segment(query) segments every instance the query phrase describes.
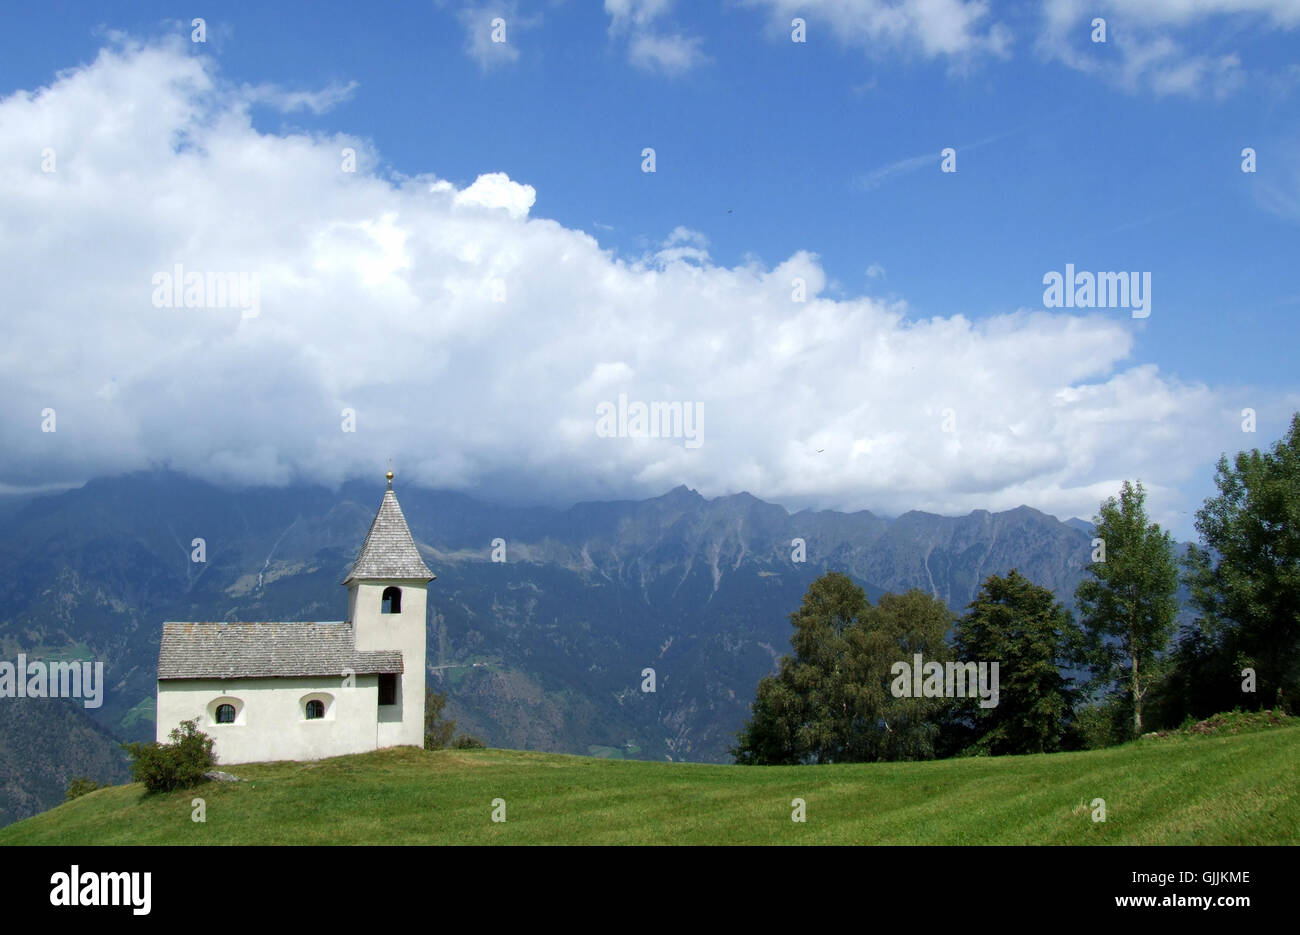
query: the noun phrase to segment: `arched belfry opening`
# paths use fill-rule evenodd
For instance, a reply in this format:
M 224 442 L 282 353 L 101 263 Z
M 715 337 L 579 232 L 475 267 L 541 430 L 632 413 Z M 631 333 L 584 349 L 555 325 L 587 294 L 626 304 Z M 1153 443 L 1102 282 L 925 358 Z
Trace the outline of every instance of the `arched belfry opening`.
M 401 614 L 401 588 L 394 586 L 388 586 L 382 593 L 382 606 L 381 613 L 386 614 Z

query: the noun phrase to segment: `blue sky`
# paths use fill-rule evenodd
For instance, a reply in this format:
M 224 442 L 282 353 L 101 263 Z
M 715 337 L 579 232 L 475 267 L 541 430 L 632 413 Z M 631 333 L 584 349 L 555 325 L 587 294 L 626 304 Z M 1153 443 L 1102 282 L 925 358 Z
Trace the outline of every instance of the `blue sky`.
M 1300 208 L 1300 1 L 1161 0 L 1153 3 L 968 3 L 961 0 L 705 3 L 615 0 L 608 3 L 400 4 L 382 15 L 353 4 L 227 4 L 208 13 L 206 43 L 190 42 L 192 12 L 168 4 L 36 5 L 8 17 L 0 38 L 0 94 L 32 93 L 77 70 L 93 84 L 104 50 L 144 70 L 139 49 L 160 50 L 173 63 L 194 58 L 214 83 L 203 112 L 242 114 L 241 141 L 309 139 L 324 150 L 342 136 L 360 143 L 364 176 L 390 193 L 400 228 L 402 180 L 438 178 L 462 192 L 491 172 L 534 191 L 525 216 L 498 210 L 489 253 L 545 220 L 593 238 L 611 271 L 630 278 L 607 303 L 646 301 L 644 326 L 578 353 L 554 387 L 557 411 L 576 384 L 612 399 L 620 379 L 644 399 L 700 399 L 711 416 L 712 457 L 634 441 L 614 454 L 565 434 L 572 418 L 556 414 L 548 439 L 531 436 L 546 412 L 495 430 L 503 402 L 447 364 L 435 404 L 474 410 L 456 425 L 428 426 L 422 409 L 385 416 L 385 458 L 396 447 L 418 482 L 514 497 L 551 499 L 652 494 L 681 481 L 710 495 L 744 489 L 789 505 L 951 512 L 1029 504 L 1059 515 L 1092 514 L 1099 492 L 1137 475 L 1156 487 L 1158 512 L 1185 537 L 1219 451 L 1273 443 L 1300 402 L 1295 356 Z M 115 386 L 124 436 L 87 439 L 44 457 L 62 482 L 160 460 L 233 481 L 265 480 L 292 471 L 332 479 L 364 469 L 375 451 L 285 436 L 270 419 L 246 415 L 266 432 L 235 432 L 236 415 L 214 416 L 210 443 L 165 432 L 171 420 L 193 422 L 195 410 L 160 403 L 165 353 L 133 376 L 126 346 L 119 362 L 106 350 L 65 354 L 43 372 L 99 370 Z M 806 348 L 810 333 L 885 347 L 885 356 L 821 357 L 814 370 L 904 360 L 898 378 L 918 381 L 877 416 L 853 415 L 878 384 L 795 371 L 729 396 L 694 381 L 721 367 L 736 381 L 762 367 L 763 353 L 694 371 L 682 359 L 745 330 L 744 345 L 778 344 L 787 318 Z M 1080 270 L 1151 272 L 1151 317 L 1134 320 L 1126 309 L 1043 310 L 1043 275 L 1070 263 Z M 731 290 L 737 270 L 775 271 L 801 255 L 826 277 L 818 308 L 768 305 L 756 321 L 753 296 Z M 587 268 L 503 331 L 561 334 L 576 323 L 564 311 L 607 273 Z M 286 406 L 347 403 L 342 356 L 308 379 L 285 374 L 262 394 L 283 392 Z M 0 428 L 12 443 L 0 483 L 23 488 L 49 442 L 16 421 Z M 437 337 L 413 325 L 408 338 L 472 360 L 485 338 L 463 322 Z M 920 399 L 928 420 L 953 400 L 961 443 L 887 416 Z M 332 223 L 309 199 L 277 206 L 274 188 L 257 196 L 275 223 L 302 212 L 302 230 Z M 793 439 L 841 459 L 843 470 L 804 465 L 805 455 L 758 441 L 788 425 Z M 1066 427 L 1047 401 L 1105 392 L 1105 415 L 1076 413 Z M 225 335 L 158 335 L 167 347 L 212 341 L 208 361 L 250 324 L 232 319 Z M 542 364 L 503 376 L 523 394 L 550 398 Z M 48 203 L 49 217 L 85 227 L 88 209 L 71 195 Z M 12 377 L 11 392 L 37 409 L 49 377 Z M 325 342 L 366 318 L 355 306 L 310 339 Z M 64 141 L 87 160 L 108 128 Z M 151 268 L 195 240 L 181 225 Z M 105 93 L 148 96 L 134 81 L 105 81 Z M 958 367 L 973 381 L 927 396 Z M 482 451 L 482 456 L 425 456 L 428 446 Z M 1258 433 L 1240 432 L 1240 408 L 1257 409 Z M 1090 42 L 1092 16 L 1107 18 L 1107 43 Z M 210 146 L 208 172 L 238 186 Z M 806 19 L 807 43 L 790 42 L 791 17 Z M 940 172 L 942 148 L 955 147 L 957 172 Z M 1258 172 L 1240 171 L 1245 146 L 1257 150 Z M 489 40 L 493 17 L 505 19 L 507 42 Z M 656 172 L 641 172 L 643 146 L 656 149 Z M 1087 365 L 1067 376 L 1073 340 Z M 1115 423 L 1110 441 L 1080 426 Z M 153 184 L 138 165 L 137 198 Z M 94 272 L 50 269 L 93 283 Z M 29 117 L 11 107 L 0 127 Z M 797 417 L 774 401 L 800 399 Z

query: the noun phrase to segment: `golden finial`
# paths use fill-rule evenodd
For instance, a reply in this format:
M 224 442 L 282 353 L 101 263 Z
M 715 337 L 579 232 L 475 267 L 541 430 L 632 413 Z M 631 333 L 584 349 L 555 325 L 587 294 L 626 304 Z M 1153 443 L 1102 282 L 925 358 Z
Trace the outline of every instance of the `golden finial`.
M 388 488 L 391 490 L 392 482 L 394 475 L 390 469 L 386 474 L 388 484 Z

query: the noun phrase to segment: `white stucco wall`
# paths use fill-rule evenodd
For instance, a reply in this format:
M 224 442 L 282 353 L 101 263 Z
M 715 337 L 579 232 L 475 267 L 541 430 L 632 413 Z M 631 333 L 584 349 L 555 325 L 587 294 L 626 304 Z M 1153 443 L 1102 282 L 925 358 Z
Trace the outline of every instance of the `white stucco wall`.
M 378 675 L 359 675 L 353 687 L 344 687 L 342 678 L 273 678 L 218 680 L 167 680 L 158 682 L 157 740 L 166 742 L 169 732 L 183 720 L 196 719 L 200 730 L 213 738 L 218 765 L 277 760 L 308 760 L 367 751 L 394 744 L 380 738 L 378 720 Z M 224 701 L 235 705 L 237 711 L 235 724 L 216 724 L 216 706 Z M 324 700 L 326 708 L 324 719 L 306 720 L 306 700 Z

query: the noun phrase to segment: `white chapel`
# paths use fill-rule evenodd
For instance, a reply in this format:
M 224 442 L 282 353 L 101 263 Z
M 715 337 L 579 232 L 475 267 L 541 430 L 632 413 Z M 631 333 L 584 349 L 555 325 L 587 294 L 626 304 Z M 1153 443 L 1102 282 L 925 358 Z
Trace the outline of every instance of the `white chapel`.
M 158 668 L 157 737 L 161 743 L 182 720 L 198 720 L 198 728 L 215 739 L 214 750 L 218 764 L 281 760 L 310 760 L 400 745 L 422 746 L 424 733 L 427 585 L 435 577 L 420 556 L 393 491 L 391 470 L 379 510 L 343 585 L 348 588 L 348 620 L 340 622 L 166 622 L 163 626 Z

